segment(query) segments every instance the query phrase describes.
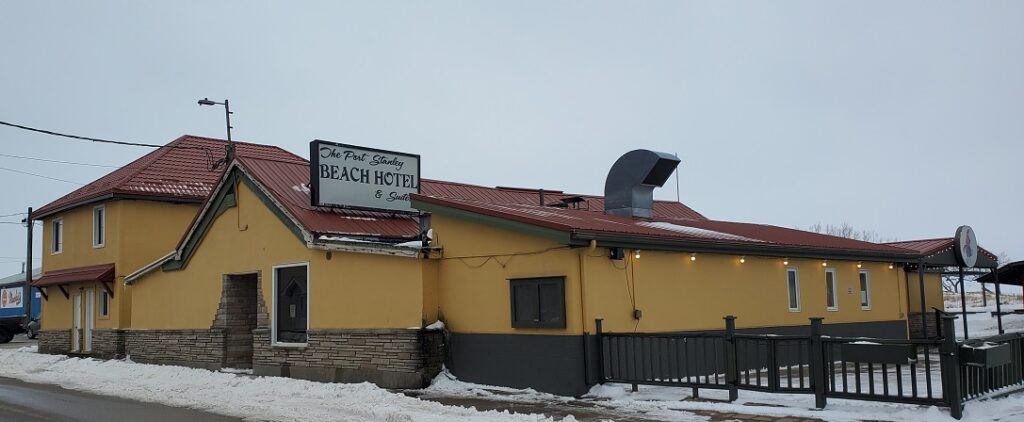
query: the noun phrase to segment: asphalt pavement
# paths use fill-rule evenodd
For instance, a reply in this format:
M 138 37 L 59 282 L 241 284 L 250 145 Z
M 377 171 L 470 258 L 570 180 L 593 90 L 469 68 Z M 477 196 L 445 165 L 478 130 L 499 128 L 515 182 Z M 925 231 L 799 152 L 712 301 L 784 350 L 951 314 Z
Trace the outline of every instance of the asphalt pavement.
M 88 422 L 133 421 L 160 422 L 182 421 L 211 422 L 239 421 L 240 419 L 189 409 L 128 400 L 114 397 L 90 394 L 49 385 L 28 383 L 13 379 L 0 377 L 0 422 L 14 421 L 21 422 L 46 422 L 65 421 Z

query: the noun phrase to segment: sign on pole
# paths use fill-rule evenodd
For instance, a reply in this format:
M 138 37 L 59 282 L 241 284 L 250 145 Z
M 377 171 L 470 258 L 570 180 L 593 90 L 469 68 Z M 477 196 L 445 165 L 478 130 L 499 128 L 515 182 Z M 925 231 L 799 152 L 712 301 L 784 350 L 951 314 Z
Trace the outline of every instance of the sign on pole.
M 977 261 L 978 255 L 978 245 L 975 233 L 971 227 L 965 225 L 958 228 L 954 237 L 954 245 L 955 249 L 954 254 L 957 260 L 962 267 L 974 267 Z
M 411 207 L 410 194 L 420 192 L 420 159 L 419 155 L 362 147 L 314 139 L 310 144 L 310 174 L 311 206 L 337 207 L 396 212 L 418 212 Z

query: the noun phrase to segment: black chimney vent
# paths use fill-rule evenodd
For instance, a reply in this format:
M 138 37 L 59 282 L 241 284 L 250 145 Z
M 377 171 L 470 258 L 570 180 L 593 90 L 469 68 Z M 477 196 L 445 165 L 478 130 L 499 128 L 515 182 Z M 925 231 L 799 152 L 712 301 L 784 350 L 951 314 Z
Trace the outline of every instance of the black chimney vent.
M 646 150 L 634 150 L 623 155 L 614 163 L 607 176 L 605 187 L 605 213 L 611 215 L 634 217 L 651 217 L 653 206 L 653 188 L 663 186 L 681 161 L 674 155 Z

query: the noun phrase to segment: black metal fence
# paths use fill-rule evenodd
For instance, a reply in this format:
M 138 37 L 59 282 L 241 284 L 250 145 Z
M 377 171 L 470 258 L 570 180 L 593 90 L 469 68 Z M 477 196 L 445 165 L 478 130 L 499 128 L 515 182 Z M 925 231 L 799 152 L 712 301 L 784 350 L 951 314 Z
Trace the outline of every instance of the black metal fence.
M 964 342 L 956 342 L 952 315 L 943 315 L 942 339 L 921 340 L 850 338 L 822 336 L 822 318 L 811 318 L 810 335 L 745 334 L 736 332 L 734 316 L 725 317 L 725 330 L 721 332 L 688 334 L 603 333 L 602 321 L 597 319 L 599 382 L 616 382 L 632 384 L 635 391 L 638 384 L 691 387 L 696 398 L 701 388 L 728 390 L 730 401 L 736 400 L 740 389 L 776 393 L 799 393 L 814 394 L 817 408 L 825 408 L 828 397 L 944 406 L 948 407 L 952 416 L 960 419 L 966 401 L 1024 389 L 1024 333 L 1009 334 Z

